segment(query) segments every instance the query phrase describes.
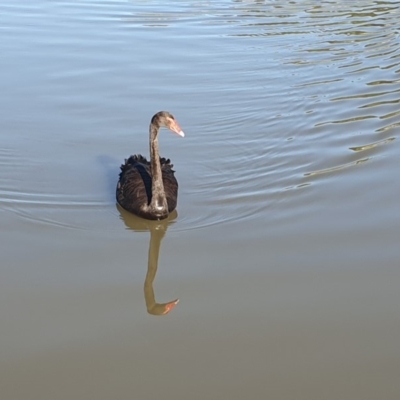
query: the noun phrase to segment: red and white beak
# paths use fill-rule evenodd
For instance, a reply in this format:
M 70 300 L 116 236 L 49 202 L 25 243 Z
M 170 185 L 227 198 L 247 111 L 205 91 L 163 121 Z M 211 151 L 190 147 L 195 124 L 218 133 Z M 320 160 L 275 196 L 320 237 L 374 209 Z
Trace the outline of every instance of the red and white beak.
M 165 309 L 163 313 L 163 315 L 165 315 L 169 313 L 179 302 L 179 299 L 177 299 L 173 301 L 165 304 Z
M 169 129 L 175 133 L 182 137 L 185 137 L 185 135 L 178 123 L 176 121 L 172 121 L 170 126 Z

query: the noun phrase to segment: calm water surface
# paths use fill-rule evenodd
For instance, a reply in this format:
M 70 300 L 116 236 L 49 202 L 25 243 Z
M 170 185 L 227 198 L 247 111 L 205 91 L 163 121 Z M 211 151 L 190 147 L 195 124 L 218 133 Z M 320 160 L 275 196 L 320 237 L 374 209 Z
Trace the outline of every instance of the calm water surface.
M 3 399 L 241 399 L 352 400 L 399 399 L 400 390 L 400 289 L 399 137 L 400 127 L 400 13 L 398 1 L 168 1 L 3 1 L 0 5 L 0 135 L 1 296 L 0 361 L 1 391 Z M 114 192 L 121 161 L 132 153 L 148 154 L 148 125 L 152 114 L 162 109 L 173 112 L 187 135 L 184 140 L 163 131 L 160 138 L 161 155 L 172 158 L 180 185 L 178 211 L 167 221 L 153 224 L 129 215 L 115 205 Z

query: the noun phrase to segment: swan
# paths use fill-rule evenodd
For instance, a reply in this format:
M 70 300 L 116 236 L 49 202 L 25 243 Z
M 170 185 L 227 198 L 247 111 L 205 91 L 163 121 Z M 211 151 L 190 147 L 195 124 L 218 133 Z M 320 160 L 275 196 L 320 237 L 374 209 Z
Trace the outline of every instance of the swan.
M 182 137 L 186 136 L 173 115 L 166 111 L 160 111 L 152 117 L 149 129 L 150 162 L 140 154 L 131 156 L 122 164 L 116 191 L 116 198 L 119 205 L 126 210 L 145 219 L 156 220 L 165 219 L 177 206 L 178 183 L 174 175 L 173 166 L 169 159 L 160 158 L 158 144 L 158 132 L 161 127 L 165 127 Z

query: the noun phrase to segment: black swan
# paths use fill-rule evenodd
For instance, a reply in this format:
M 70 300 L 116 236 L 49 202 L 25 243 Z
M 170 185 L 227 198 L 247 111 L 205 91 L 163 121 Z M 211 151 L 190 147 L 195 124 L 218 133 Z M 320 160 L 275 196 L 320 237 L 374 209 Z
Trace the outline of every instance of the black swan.
M 150 162 L 144 157 L 140 155 L 136 155 L 129 157 L 121 167 L 116 193 L 117 202 L 126 210 L 143 218 L 154 220 L 158 220 L 165 219 L 175 209 L 177 204 L 178 184 L 174 174 L 173 167 L 169 159 L 159 158 L 158 139 L 157 137 L 160 127 L 166 127 L 184 138 L 184 133 L 175 119 L 169 112 L 163 111 L 157 113 L 152 117 L 149 130 L 150 140 Z

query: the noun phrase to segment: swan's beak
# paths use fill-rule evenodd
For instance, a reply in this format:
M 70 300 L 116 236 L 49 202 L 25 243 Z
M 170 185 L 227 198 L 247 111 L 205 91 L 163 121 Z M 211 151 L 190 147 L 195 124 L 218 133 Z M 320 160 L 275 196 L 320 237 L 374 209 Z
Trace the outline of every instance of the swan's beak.
M 182 137 L 185 137 L 185 135 L 178 123 L 175 121 L 172 122 L 169 128 L 169 129 L 175 133 Z
M 173 301 L 165 304 L 165 309 L 163 313 L 163 315 L 165 315 L 169 313 L 179 302 L 179 299 L 177 299 Z

